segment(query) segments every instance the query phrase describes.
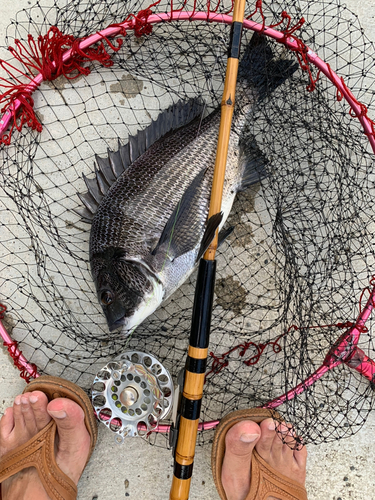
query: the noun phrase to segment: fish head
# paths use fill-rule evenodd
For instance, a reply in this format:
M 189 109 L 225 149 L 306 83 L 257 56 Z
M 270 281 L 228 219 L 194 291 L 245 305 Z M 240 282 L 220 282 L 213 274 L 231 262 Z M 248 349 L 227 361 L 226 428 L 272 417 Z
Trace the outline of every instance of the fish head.
M 122 327 L 122 332 L 128 334 L 133 330 L 160 305 L 163 299 L 164 289 L 161 282 L 147 265 L 143 263 L 141 259 L 128 259 L 123 251 L 110 249 L 98 255 L 91 256 L 91 270 L 97 292 L 97 296 L 106 318 L 110 332 Z

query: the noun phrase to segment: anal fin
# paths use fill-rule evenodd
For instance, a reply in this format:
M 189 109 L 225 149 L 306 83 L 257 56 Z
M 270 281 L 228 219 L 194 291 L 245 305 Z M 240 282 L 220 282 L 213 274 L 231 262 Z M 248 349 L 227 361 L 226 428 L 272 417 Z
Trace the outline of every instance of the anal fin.
M 201 244 L 196 260 L 197 262 L 201 258 L 207 249 L 214 238 L 217 230 L 223 218 L 223 211 L 218 213 L 211 216 L 207 223 L 205 232 L 203 236 Z
M 239 144 L 240 150 L 240 161 L 242 164 L 243 173 L 240 185 L 238 189 L 239 192 L 246 190 L 250 186 L 255 184 L 268 176 L 266 167 L 269 161 L 261 151 L 253 135 L 247 135 L 241 139 Z

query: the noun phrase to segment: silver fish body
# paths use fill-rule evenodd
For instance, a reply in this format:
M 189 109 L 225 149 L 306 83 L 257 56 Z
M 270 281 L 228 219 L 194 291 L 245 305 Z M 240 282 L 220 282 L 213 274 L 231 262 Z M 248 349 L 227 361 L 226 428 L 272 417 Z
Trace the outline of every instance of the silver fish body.
M 262 77 L 240 76 L 239 87 L 242 98 L 233 122 L 230 137 L 222 204 L 222 215 L 207 221 L 221 110 L 217 109 L 201 121 L 203 104 L 198 98 L 172 106 L 146 129 L 130 139 L 128 144 L 109 154 L 107 159 L 97 158 L 98 167 L 95 180 L 85 179 L 89 192 L 81 198 L 86 207 L 84 216 L 92 220 L 90 239 L 90 257 L 91 269 L 99 300 L 103 308 L 110 331 L 120 328 L 126 333 L 131 332 L 183 283 L 193 271 L 198 260 L 210 242 L 218 226 L 222 227 L 228 216 L 237 193 L 266 176 L 265 166 L 267 161 L 257 146 L 253 137 L 246 132 L 246 122 L 255 100 L 262 98 L 265 84 L 270 87 L 265 77 L 267 67 L 279 64 L 281 73 L 273 87 L 278 86 L 291 72 L 291 61 L 275 62 L 264 37 L 258 37 L 247 50 L 246 68 L 254 72 L 260 64 Z

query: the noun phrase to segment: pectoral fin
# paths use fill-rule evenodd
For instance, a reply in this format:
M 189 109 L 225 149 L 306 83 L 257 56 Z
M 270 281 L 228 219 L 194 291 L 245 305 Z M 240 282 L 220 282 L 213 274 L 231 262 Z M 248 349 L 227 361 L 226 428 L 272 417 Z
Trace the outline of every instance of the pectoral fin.
M 203 185 L 205 181 L 206 170 L 205 169 L 198 173 L 186 190 L 170 217 L 152 254 L 155 255 L 160 252 L 164 252 L 170 260 L 174 259 L 192 250 L 199 244 L 201 237 L 206 225 L 205 220 L 208 208 L 202 204 L 202 195 Z

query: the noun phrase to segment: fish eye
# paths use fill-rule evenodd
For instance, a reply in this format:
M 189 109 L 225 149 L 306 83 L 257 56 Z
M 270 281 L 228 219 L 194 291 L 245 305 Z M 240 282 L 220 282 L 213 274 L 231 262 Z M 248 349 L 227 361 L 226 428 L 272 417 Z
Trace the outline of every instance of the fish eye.
M 106 290 L 101 293 L 101 300 L 102 304 L 107 306 L 111 304 L 114 300 L 114 298 L 113 293 L 108 290 Z

